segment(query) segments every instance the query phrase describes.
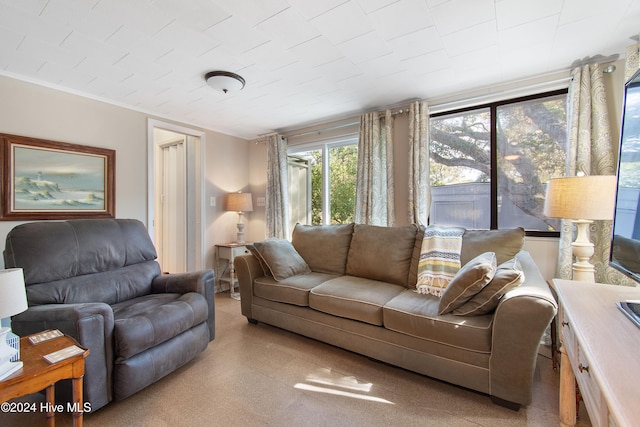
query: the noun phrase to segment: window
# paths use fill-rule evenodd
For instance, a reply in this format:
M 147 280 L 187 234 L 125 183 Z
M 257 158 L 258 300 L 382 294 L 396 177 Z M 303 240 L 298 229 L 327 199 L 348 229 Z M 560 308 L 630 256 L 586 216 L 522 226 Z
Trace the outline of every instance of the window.
M 299 148 L 293 147 L 289 149 L 289 194 L 291 227 L 297 223 L 308 224 L 341 224 L 354 222 L 355 216 L 356 175 L 357 159 L 357 137 L 335 142 L 312 145 L 307 144 Z
M 531 234 L 543 234 L 557 230 L 558 221 L 544 217 L 543 211 L 546 182 L 553 177 L 564 176 L 567 147 L 567 91 L 563 90 L 535 96 L 499 102 L 479 107 L 434 115 L 430 119 L 430 160 L 432 195 L 430 222 L 479 229 L 523 227 Z

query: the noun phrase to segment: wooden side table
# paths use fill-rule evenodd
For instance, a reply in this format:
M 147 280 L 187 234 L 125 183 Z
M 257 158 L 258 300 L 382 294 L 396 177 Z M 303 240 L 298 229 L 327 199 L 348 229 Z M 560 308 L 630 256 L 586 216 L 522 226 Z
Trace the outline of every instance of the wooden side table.
M 20 339 L 20 357 L 23 363 L 23 368 L 0 382 L 0 402 L 7 402 L 11 399 L 38 392 L 46 388 L 46 405 L 42 404 L 39 408 L 45 409 L 48 426 L 55 426 L 55 412 L 69 411 L 73 412 L 73 426 L 82 426 L 84 405 L 83 400 L 83 380 L 85 364 L 85 359 L 89 354 L 89 350 L 56 363 L 50 363 L 42 357 L 48 354 L 78 344 L 73 338 L 66 335 L 33 345 L 26 336 Z M 56 382 L 65 379 L 72 379 L 73 401 L 71 405 L 55 405 L 55 390 L 54 386 Z
M 220 282 L 229 282 L 230 296 L 234 299 L 239 300 L 240 296 L 239 292 L 235 292 L 235 285 L 237 281 L 235 277 L 234 261 L 235 257 L 250 253 L 246 246 L 248 243 L 238 244 L 240 243 L 227 243 L 225 244 L 216 244 L 216 275 Z M 219 266 L 221 260 L 227 260 L 229 273 L 228 276 L 223 274 L 218 274 Z

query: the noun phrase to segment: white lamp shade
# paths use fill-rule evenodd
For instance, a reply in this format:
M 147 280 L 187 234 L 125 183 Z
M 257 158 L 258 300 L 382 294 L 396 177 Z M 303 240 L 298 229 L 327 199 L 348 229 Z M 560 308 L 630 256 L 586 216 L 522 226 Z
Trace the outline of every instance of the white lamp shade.
M 20 313 L 27 310 L 28 306 L 23 271 L 21 268 L 14 268 L 12 269 L 0 270 L 0 318 L 6 318 Z
M 227 201 L 227 211 L 246 212 L 253 212 L 252 197 L 251 193 L 229 193 Z
M 591 176 L 568 177 L 551 179 L 548 184 L 544 209 L 544 215 L 551 218 L 594 220 L 612 220 L 614 212 L 616 181 L 616 176 L 605 175 Z

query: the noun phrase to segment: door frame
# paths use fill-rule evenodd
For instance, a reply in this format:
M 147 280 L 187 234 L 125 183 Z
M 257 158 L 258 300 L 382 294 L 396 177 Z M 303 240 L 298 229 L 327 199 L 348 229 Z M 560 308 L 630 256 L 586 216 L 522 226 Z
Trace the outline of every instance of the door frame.
M 155 164 L 155 153 L 156 147 L 154 139 L 154 129 L 156 128 L 165 130 L 198 138 L 196 153 L 196 161 L 199 165 L 199 171 L 192 171 L 196 174 L 195 181 L 199 187 L 194 197 L 196 205 L 195 210 L 199 216 L 199 224 L 196 224 L 196 240 L 200 244 L 196 246 L 196 269 L 203 269 L 206 264 L 206 238 L 206 226 L 205 222 L 206 216 L 205 205 L 204 201 L 206 176 L 205 169 L 205 161 L 206 157 L 205 152 L 206 145 L 205 136 L 205 132 L 198 130 L 154 119 L 148 118 L 147 141 L 147 155 L 148 159 L 147 176 L 148 195 L 147 204 L 147 227 L 150 236 L 155 245 L 155 202 L 156 198 L 161 196 L 156 194 L 155 178 L 155 174 L 157 167 Z

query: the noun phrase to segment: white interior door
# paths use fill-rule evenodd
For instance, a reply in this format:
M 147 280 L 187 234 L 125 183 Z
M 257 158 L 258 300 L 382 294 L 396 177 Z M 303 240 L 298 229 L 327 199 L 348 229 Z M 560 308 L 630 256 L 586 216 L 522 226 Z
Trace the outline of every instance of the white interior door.
M 161 221 L 160 228 L 162 235 L 160 252 L 159 256 L 163 272 L 170 273 L 181 273 L 187 271 L 187 206 L 186 202 L 188 193 L 186 175 L 186 148 L 184 138 L 177 141 L 164 144 L 160 148 L 162 166 L 161 191 Z
M 175 273 L 200 270 L 206 265 L 204 244 L 205 240 L 204 218 L 206 217 L 204 209 L 204 186 L 205 133 L 172 124 L 149 119 L 148 128 L 148 142 L 149 154 L 148 228 L 157 250 L 158 258 L 163 272 Z

